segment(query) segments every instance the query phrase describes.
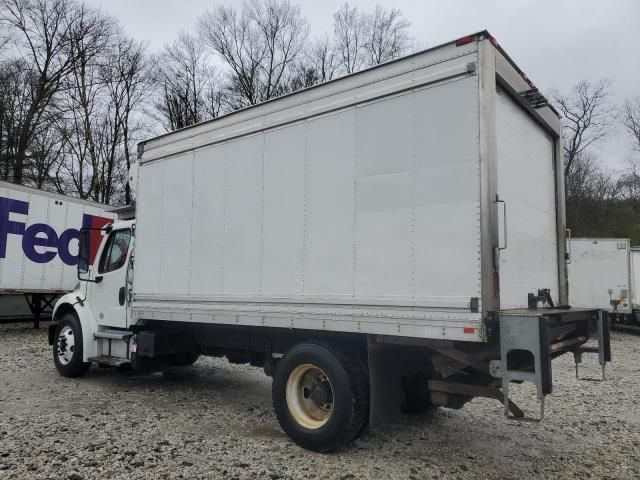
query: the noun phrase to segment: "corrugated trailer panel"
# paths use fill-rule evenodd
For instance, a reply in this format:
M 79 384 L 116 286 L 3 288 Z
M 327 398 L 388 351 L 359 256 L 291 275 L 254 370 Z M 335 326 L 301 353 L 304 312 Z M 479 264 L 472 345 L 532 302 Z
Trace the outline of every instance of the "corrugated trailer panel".
M 586 308 L 597 308 L 612 311 L 611 300 L 620 300 L 616 313 L 630 313 L 632 306 L 629 298 L 630 286 L 630 248 L 628 239 L 616 239 L 576 238 L 571 240 L 571 262 L 568 266 L 569 280 L 569 294 L 570 302 L 573 307 Z
M 139 184 L 139 232 L 137 240 L 135 290 L 137 295 L 154 294 L 161 296 L 192 295 L 211 300 L 223 296 L 255 298 L 320 298 L 328 302 L 344 299 L 363 304 L 380 301 L 410 305 L 414 302 L 461 308 L 480 295 L 477 77 L 466 77 L 439 85 L 415 90 L 211 146 L 141 166 Z M 455 249 L 456 257 L 440 255 L 444 248 Z M 191 258 L 186 262 L 175 251 L 188 251 Z M 174 181 L 183 186 L 178 194 L 170 188 Z M 187 231 L 172 231 L 173 224 L 187 226 Z M 193 218 L 183 220 L 193 208 Z M 432 111 L 447 112 L 434 117 Z
M 89 226 L 100 226 L 112 219 L 113 215 L 105 212 L 104 208 L 98 204 L 2 182 L 0 186 L 0 195 L 2 203 L 2 233 L 5 247 L 4 256 L 0 258 L 0 291 L 13 293 L 28 292 L 55 292 L 71 290 L 77 282 L 77 276 L 75 264 L 77 257 L 77 235 L 84 222 Z

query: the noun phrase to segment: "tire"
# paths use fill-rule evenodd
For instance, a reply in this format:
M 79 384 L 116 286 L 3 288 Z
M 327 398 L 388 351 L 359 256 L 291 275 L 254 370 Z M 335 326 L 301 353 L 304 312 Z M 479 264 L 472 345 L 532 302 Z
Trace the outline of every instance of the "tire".
M 56 331 L 53 348 L 53 356 L 55 367 L 62 376 L 70 378 L 75 378 L 84 375 L 89 368 L 91 363 L 83 361 L 83 338 L 80 323 L 76 316 L 71 313 L 68 313 L 63 315 Z
M 272 396 L 275 412 L 281 427 L 294 442 L 305 449 L 317 452 L 330 452 L 340 449 L 356 437 L 366 423 L 369 413 L 369 394 L 366 373 L 360 362 L 325 344 L 313 343 L 304 343 L 293 347 L 276 366 L 273 379 Z

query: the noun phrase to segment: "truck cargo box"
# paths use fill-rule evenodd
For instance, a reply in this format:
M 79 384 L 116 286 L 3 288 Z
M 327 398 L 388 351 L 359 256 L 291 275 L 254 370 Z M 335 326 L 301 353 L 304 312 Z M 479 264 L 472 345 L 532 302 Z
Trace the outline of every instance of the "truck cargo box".
M 415 412 L 436 406 L 459 408 L 478 395 L 501 401 L 506 417 L 540 421 L 544 416 L 544 397 L 553 391 L 551 360 L 571 351 L 578 368 L 584 354 L 596 353 L 603 372 L 611 357 L 606 314 L 598 310 L 568 308 L 561 128 L 559 116 L 486 31 L 144 142 L 139 148 L 135 218 L 110 225 L 94 263 L 87 257 L 89 238 L 82 232 L 79 273 L 86 302 L 78 308 L 75 292 L 62 298 L 55 307 L 58 324 L 49 329 L 56 367 L 63 376 L 81 376 L 92 362 L 105 366 L 128 366 L 140 370 L 190 364 L 201 355 L 224 356 L 231 362 L 262 367 L 273 378 L 272 397 L 280 427 L 299 445 L 315 451 L 335 451 L 365 430 L 390 421 L 402 411 Z M 509 398 L 513 383 L 533 382 L 541 411 L 530 417 Z M 82 333 L 82 358 L 68 344 Z
M 452 43 L 145 142 L 140 160 L 138 183 L 137 273 L 134 279 L 134 316 L 143 317 L 170 308 L 172 317 L 240 323 L 479 341 L 486 339 L 482 322 L 487 312 L 528 307 L 530 296 L 546 290 L 555 304 L 566 304 L 564 217 L 559 118 L 546 103 L 535 103 L 536 91 L 502 51 L 488 40 Z

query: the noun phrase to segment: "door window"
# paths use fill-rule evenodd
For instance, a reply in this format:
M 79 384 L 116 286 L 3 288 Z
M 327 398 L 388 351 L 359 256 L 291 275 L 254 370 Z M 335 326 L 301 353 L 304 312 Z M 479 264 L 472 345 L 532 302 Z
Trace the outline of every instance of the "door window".
M 120 269 L 126 262 L 127 254 L 131 237 L 131 231 L 127 229 L 112 232 L 103 251 L 99 266 L 99 273 L 108 273 Z

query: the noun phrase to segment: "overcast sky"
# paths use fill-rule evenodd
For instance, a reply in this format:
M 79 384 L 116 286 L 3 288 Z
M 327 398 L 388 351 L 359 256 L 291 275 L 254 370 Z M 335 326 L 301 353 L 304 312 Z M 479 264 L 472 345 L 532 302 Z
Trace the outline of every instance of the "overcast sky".
M 626 98 L 640 96 L 640 0 L 369 0 L 351 0 L 351 4 L 363 10 L 372 10 L 377 3 L 387 7 L 398 7 L 412 24 L 411 32 L 420 45 L 431 46 L 450 41 L 466 34 L 487 29 L 542 91 L 555 87 L 563 91 L 582 79 L 594 81 L 604 77 L 612 79 L 617 101 L 621 103 Z M 219 3 L 241 5 L 240 0 L 87 0 L 92 4 L 101 5 L 104 10 L 117 17 L 131 35 L 148 42 L 152 50 L 159 50 L 164 43 L 173 41 L 180 29 L 191 31 L 199 15 L 204 11 Z M 344 0 L 297 0 L 311 24 L 312 34 L 319 35 L 332 30 L 332 15 Z M 622 168 L 629 153 L 629 140 L 620 129 L 596 154 L 612 168 Z

